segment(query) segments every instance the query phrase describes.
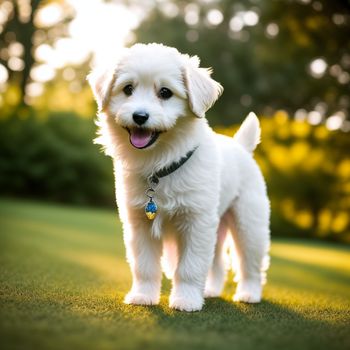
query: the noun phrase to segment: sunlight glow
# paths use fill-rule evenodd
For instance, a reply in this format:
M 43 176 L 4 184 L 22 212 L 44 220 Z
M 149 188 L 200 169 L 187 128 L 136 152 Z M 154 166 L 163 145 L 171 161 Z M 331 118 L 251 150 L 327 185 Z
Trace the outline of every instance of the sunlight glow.
M 216 26 L 222 23 L 223 19 L 224 19 L 223 15 L 221 11 L 217 9 L 211 9 L 207 14 L 207 19 L 208 21 L 211 25 Z
M 301 262 L 310 265 L 317 265 L 326 267 L 331 268 L 340 268 L 343 270 L 350 272 L 350 266 L 347 251 L 338 250 L 334 249 L 333 251 L 326 252 L 324 248 L 317 246 L 306 246 L 304 247 L 299 244 L 289 242 L 288 244 L 276 242 L 273 246 L 273 251 L 272 255 L 286 259 Z M 327 216 L 327 222 L 332 220 L 331 214 L 328 210 L 324 210 Z M 325 257 L 325 253 L 327 254 Z
M 237 32 L 241 31 L 244 25 L 243 19 L 238 16 L 233 16 L 235 17 L 232 17 L 229 23 L 230 28 L 233 32 Z
M 26 23 L 29 21 L 31 14 L 32 10 L 31 1 L 29 0 L 17 0 L 18 4 L 18 13 L 20 22 L 25 23 Z
M 243 16 L 243 20 L 245 24 L 245 25 L 250 26 L 255 26 L 259 21 L 259 17 L 257 13 L 253 11 L 247 11 L 245 12 L 244 12 L 242 16 Z
M 325 60 L 322 58 L 317 58 L 311 62 L 309 67 L 310 69 L 310 74 L 315 78 L 321 78 L 324 74 L 327 68 L 327 64 Z
M 273 38 L 277 36 L 279 32 L 279 26 L 275 23 L 269 23 L 266 28 L 266 33 L 269 38 Z
M 55 76 L 55 70 L 50 65 L 46 64 L 40 64 L 42 65 L 38 65 L 33 68 L 32 69 L 30 75 L 32 79 L 36 82 L 46 82 L 52 80 Z
M 4 65 L 0 64 L 0 84 L 5 84 L 7 82 L 9 75 L 7 70 Z
M 93 64 L 104 64 L 115 59 L 120 51 L 131 37 L 130 31 L 138 25 L 142 17 L 147 14 L 140 12 L 141 7 L 128 7 L 112 2 L 103 2 L 99 0 L 67 0 L 67 3 L 72 7 L 76 14 L 72 21 L 68 24 L 68 31 L 69 37 L 61 38 L 52 45 L 45 44 L 39 45 L 34 54 L 39 61 L 50 66 L 51 68 L 58 69 L 68 65 L 78 65 L 87 61 L 90 55 L 93 55 Z M 58 4 L 51 3 L 43 7 L 39 10 L 35 19 L 39 27 L 49 27 L 59 22 L 63 17 L 63 8 Z M 20 65 L 17 60 L 13 65 L 19 69 Z
M 8 61 L 8 66 L 11 70 L 16 71 L 21 71 L 23 70 L 25 65 L 23 60 L 17 57 L 13 56 L 14 57 L 10 57 Z
M 179 10 L 178 6 L 174 3 L 170 2 L 163 2 L 159 4 L 159 7 L 161 11 L 165 16 L 169 18 L 173 18 L 177 16 L 179 14 Z
M 57 61 L 65 61 L 65 65 L 70 64 L 74 64 L 78 65 L 88 59 L 89 53 L 90 53 L 87 47 L 81 42 L 72 38 L 62 38 L 57 40 L 54 46 L 55 48 L 55 55 Z
M 306 110 L 304 109 L 299 109 L 295 112 L 294 116 L 295 120 L 299 121 L 303 121 L 307 118 L 308 114 Z
M 39 27 L 49 27 L 54 25 L 61 21 L 63 18 L 63 10 L 62 8 L 59 4 L 53 3 L 47 5 L 40 8 L 36 13 L 36 15 L 34 19 L 34 23 Z
M 308 122 L 312 125 L 317 125 L 321 123 L 322 119 L 322 114 L 318 111 L 314 110 L 314 111 L 309 112 L 308 117 Z
M 336 130 L 341 128 L 345 117 L 344 113 L 340 112 L 337 112 L 337 113 L 329 117 L 326 121 L 326 127 L 330 130 Z
M 43 84 L 38 82 L 30 82 L 26 87 L 26 95 L 31 96 L 29 97 L 34 97 L 42 95 L 42 94 L 44 90 Z
M 185 14 L 184 18 L 185 22 L 189 25 L 196 25 L 199 21 L 199 9 L 198 5 L 191 3 L 185 7 Z
M 43 44 L 39 46 L 35 49 L 34 56 L 37 61 L 44 62 L 51 62 L 55 54 L 53 49 L 50 45 L 46 44 Z
M 244 27 L 245 26 L 255 26 L 259 21 L 259 15 L 254 11 L 251 10 L 247 11 L 238 11 L 231 19 L 229 23 L 229 24 L 231 31 L 236 32 L 240 32 Z
M 13 3 L 10 1 L 3 1 L 0 5 L 0 24 L 4 24 L 7 20 L 9 16 L 13 9 Z
M 75 8 L 77 14 L 69 26 L 69 33 L 72 38 L 72 43 L 71 48 L 76 56 L 85 57 L 92 52 L 96 61 L 100 63 L 114 60 L 124 46 L 128 35 L 131 29 L 135 28 L 138 24 L 140 20 L 140 14 L 116 3 L 106 3 L 96 0 L 82 1 L 84 0 L 69 0 L 70 4 Z M 68 48 L 65 54 L 69 55 Z
M 17 42 L 13 42 L 9 44 L 8 48 L 8 52 L 9 56 L 14 56 L 19 57 L 23 55 L 24 49 L 23 45 L 21 43 Z

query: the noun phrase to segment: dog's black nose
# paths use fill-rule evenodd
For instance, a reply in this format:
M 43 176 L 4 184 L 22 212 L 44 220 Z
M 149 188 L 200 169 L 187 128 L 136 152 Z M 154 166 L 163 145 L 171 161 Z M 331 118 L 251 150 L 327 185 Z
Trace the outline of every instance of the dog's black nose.
M 136 124 L 141 125 L 145 123 L 148 119 L 149 118 L 149 114 L 145 112 L 140 112 L 134 112 L 133 115 L 133 119 Z

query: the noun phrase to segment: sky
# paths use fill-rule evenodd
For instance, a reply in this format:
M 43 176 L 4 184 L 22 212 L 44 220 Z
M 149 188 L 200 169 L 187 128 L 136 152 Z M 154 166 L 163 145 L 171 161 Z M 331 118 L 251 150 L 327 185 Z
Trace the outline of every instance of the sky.
M 62 38 L 57 41 L 51 53 L 46 47 L 42 50 L 48 64 L 55 68 L 60 61 L 59 65 L 76 64 L 83 62 L 90 53 L 94 53 L 94 64 L 102 64 L 113 59 L 124 46 L 127 41 L 131 39 L 130 34 L 131 30 L 137 27 L 143 15 L 138 8 L 128 8 L 120 4 L 114 3 L 104 3 L 100 0 L 65 0 L 74 9 L 76 14 L 73 20 L 69 23 L 68 28 L 70 38 Z M 56 23 L 61 20 L 64 15 L 62 7 L 54 3 L 41 9 L 37 15 L 38 21 L 49 26 Z

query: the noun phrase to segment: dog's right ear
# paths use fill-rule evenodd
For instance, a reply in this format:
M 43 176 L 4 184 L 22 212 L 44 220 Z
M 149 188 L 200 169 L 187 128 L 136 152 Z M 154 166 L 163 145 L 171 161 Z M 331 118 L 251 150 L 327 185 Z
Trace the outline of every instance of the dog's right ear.
M 110 69 L 106 69 L 94 68 L 87 77 L 87 79 L 90 85 L 97 103 L 99 111 L 104 111 L 108 104 L 111 95 L 112 89 L 116 79 L 116 68 Z

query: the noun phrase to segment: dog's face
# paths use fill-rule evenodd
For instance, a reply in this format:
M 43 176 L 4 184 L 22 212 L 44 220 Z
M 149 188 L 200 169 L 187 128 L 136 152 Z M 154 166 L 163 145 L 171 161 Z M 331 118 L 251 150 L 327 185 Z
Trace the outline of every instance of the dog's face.
M 124 52 L 117 65 L 113 69 L 102 72 L 95 71 L 90 74 L 89 80 L 96 98 L 100 111 L 104 112 L 113 117 L 117 126 L 124 129 L 129 135 L 129 139 L 132 146 L 138 149 L 144 149 L 154 147 L 159 137 L 175 127 L 179 118 L 185 118 L 204 117 L 205 113 L 216 100 L 222 91 L 222 87 L 210 77 L 210 71 L 199 67 L 199 58 L 180 54 L 176 49 L 157 44 L 137 44 Z

